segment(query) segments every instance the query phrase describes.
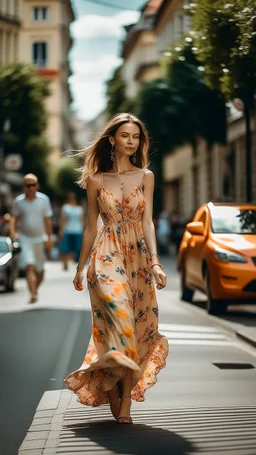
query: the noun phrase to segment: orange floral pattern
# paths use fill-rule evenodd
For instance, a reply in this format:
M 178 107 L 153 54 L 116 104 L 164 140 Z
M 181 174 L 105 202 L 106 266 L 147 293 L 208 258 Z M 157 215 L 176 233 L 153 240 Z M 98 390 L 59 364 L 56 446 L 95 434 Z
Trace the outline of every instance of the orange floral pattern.
M 91 253 L 87 276 L 91 302 L 93 323 L 92 328 L 92 335 L 86 355 L 80 368 L 65 378 L 68 387 L 78 395 L 78 399 L 83 405 L 98 406 L 108 402 L 106 392 L 112 388 L 123 376 L 128 368 L 132 370 L 134 386 L 132 392 L 132 399 L 139 401 L 144 401 L 144 392 L 156 382 L 156 376 L 165 363 L 168 352 L 168 340 L 158 332 L 158 309 L 150 264 L 150 260 L 143 233 L 141 221 L 146 204 L 141 187 L 137 185 L 121 203 L 112 191 L 103 187 L 98 198 L 99 209 L 104 224 L 98 233 Z

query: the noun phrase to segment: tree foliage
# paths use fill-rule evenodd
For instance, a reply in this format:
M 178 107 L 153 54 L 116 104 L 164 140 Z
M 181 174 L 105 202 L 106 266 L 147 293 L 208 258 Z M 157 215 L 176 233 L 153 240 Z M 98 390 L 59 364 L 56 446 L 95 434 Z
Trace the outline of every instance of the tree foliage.
M 49 90 L 48 81 L 37 74 L 33 66 L 18 63 L 6 66 L 0 69 L 0 125 L 2 129 L 5 121 L 9 118 L 10 122 L 10 130 L 5 136 L 5 154 L 12 153 L 19 153 L 23 159 L 23 172 L 34 172 L 40 176 L 43 182 L 46 181 L 46 168 L 47 158 L 49 151 L 49 146 L 44 135 L 47 122 L 47 115 L 44 103 L 45 98 L 49 95 Z
M 79 176 L 77 169 L 78 163 L 75 157 L 67 157 L 63 158 L 53 165 L 52 164 L 49 177 L 49 181 L 51 188 L 56 195 L 62 199 L 66 198 L 68 192 L 75 192 L 79 198 L 84 197 L 84 190 L 81 189 L 76 182 Z
M 111 79 L 107 83 L 107 111 L 111 117 L 112 116 L 120 112 L 130 112 L 136 110 L 136 104 L 135 100 L 127 98 L 126 93 L 126 87 L 125 82 L 122 75 L 122 65 L 115 70 Z
M 195 31 L 194 41 L 195 46 L 198 50 L 198 58 L 205 67 L 205 74 L 207 83 L 212 87 L 222 91 L 228 101 L 237 95 L 245 101 L 252 103 L 256 85 L 256 7 L 255 0 L 232 0 L 228 3 L 227 0 L 197 0 L 196 4 L 191 4 L 190 9 L 193 19 L 193 27 Z
M 204 82 L 203 76 L 198 67 L 199 65 L 192 52 L 187 50 L 182 60 L 171 58 L 166 65 L 166 78 L 153 81 L 144 85 L 139 96 L 139 115 L 145 120 L 154 139 L 158 144 L 163 153 L 166 153 L 178 146 L 187 143 L 195 145 L 199 137 L 204 138 L 210 145 L 216 142 L 225 143 L 226 119 L 224 100 L 217 91 L 209 89 Z

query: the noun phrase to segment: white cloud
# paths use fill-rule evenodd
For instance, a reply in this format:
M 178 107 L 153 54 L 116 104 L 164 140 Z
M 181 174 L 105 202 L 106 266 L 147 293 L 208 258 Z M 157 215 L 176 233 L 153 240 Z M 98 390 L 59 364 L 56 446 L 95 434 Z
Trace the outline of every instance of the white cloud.
M 90 83 L 89 85 L 80 81 L 74 80 L 72 82 L 72 92 L 76 101 L 75 104 L 75 108 L 77 112 L 78 117 L 84 119 L 89 120 L 95 118 L 99 112 L 103 110 L 105 106 L 105 98 L 104 87 L 101 81 Z
M 114 55 L 110 54 L 111 55 L 105 55 L 96 61 L 92 60 L 82 61 L 74 61 L 72 66 L 74 73 L 69 80 L 75 100 L 76 100 L 75 105 L 79 117 L 88 120 L 93 118 L 104 108 L 106 103 L 105 98 L 106 88 L 104 81 L 110 78 L 113 70 L 121 63 L 121 59 Z
M 121 37 L 123 32 L 122 27 L 129 24 L 138 22 L 139 16 L 139 12 L 133 11 L 124 11 L 119 13 L 112 16 L 88 15 L 81 16 L 79 19 L 72 24 L 72 35 L 76 38 L 81 38 L 110 37 Z
M 99 78 L 101 79 L 109 75 L 111 71 L 114 68 L 120 65 L 123 60 L 117 56 L 110 54 L 111 55 L 106 55 L 101 58 L 95 62 L 95 60 L 88 61 L 75 60 L 72 65 L 72 68 L 74 72 L 74 76 L 73 77 L 81 79 L 82 78 L 90 78 L 92 81 Z

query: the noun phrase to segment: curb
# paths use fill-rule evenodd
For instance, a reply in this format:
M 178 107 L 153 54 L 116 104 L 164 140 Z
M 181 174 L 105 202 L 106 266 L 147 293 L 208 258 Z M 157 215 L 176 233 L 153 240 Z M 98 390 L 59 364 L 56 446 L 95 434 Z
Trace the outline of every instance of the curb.
M 255 348 L 256 346 L 256 327 L 252 329 L 251 328 L 239 323 L 235 323 L 222 319 L 217 316 L 211 315 L 205 312 L 205 310 L 199 307 L 189 303 L 182 301 L 182 304 L 186 306 L 196 312 L 203 313 L 205 317 L 209 318 L 213 321 L 218 325 L 228 330 L 233 334 L 234 334 L 239 338 L 251 346 Z M 252 332 L 254 333 L 247 333 Z
M 17 455 L 55 455 L 60 441 L 60 435 L 63 425 L 64 415 L 72 397 L 70 390 L 55 390 L 45 392 L 42 397 L 37 408 L 31 425 L 18 451 Z

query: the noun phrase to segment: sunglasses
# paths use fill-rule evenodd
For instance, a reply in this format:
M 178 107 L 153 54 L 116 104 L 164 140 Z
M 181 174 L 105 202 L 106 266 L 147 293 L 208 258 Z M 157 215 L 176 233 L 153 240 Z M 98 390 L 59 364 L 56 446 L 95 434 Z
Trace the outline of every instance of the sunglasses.
M 25 184 L 25 187 L 29 188 L 37 186 L 36 185 L 36 183 L 28 183 L 30 184 Z

